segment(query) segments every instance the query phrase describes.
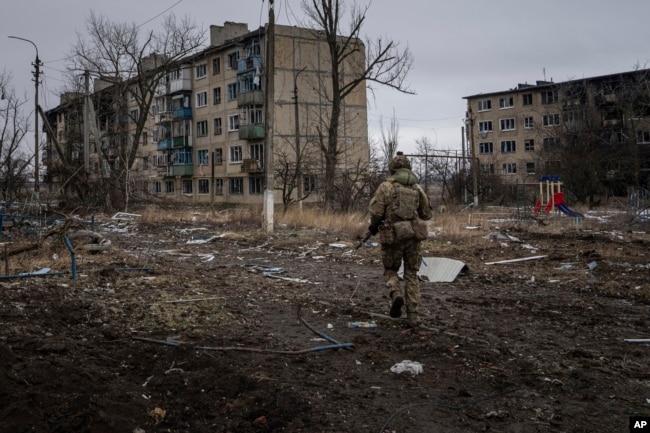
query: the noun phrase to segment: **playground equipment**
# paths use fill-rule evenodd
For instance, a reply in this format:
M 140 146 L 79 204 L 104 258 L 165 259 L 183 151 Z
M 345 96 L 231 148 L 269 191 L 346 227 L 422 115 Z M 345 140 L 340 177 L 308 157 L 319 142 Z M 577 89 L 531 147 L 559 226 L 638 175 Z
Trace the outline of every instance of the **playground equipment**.
M 559 177 L 555 176 L 545 176 L 540 179 L 539 185 L 540 191 L 540 195 L 534 207 L 534 214 L 538 215 L 544 202 L 546 202 L 545 211 L 547 215 L 556 209 L 566 215 L 576 218 L 581 218 L 585 216 L 570 209 L 567 205 L 564 198 L 564 194 L 561 190 L 561 186 L 562 184 Z

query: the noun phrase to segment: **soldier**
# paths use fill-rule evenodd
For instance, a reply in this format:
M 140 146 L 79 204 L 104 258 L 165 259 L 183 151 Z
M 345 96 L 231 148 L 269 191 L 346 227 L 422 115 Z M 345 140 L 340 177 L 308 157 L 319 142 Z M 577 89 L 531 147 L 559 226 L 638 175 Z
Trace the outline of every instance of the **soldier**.
M 390 316 L 394 318 L 400 318 L 402 306 L 406 303 L 407 324 L 414 327 L 419 325 L 418 306 L 420 298 L 420 289 L 417 275 L 421 261 L 420 242 L 427 237 L 426 220 L 431 219 L 432 213 L 427 195 L 419 185 L 417 177 L 412 171 L 409 159 L 401 152 L 397 152 L 397 156 L 389 162 L 390 177 L 379 186 L 369 205 L 370 219 L 369 231 L 374 235 L 379 233 L 382 247 L 383 277 L 391 299 Z M 404 262 L 404 297 L 402 294 L 398 274 L 402 261 Z

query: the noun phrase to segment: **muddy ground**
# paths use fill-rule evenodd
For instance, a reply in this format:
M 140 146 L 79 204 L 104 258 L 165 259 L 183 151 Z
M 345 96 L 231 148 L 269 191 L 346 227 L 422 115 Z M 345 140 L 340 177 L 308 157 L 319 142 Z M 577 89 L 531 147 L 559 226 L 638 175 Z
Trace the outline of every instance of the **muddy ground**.
M 381 283 L 380 249 L 371 242 L 352 252 L 356 239 L 337 233 L 278 226 L 272 236 L 253 228 L 185 220 L 158 224 L 97 218 L 94 230 L 112 242 L 108 252 L 91 253 L 75 246 L 77 279 L 72 278 L 71 256 L 59 235 L 49 236 L 38 249 L 8 257 L 9 278 L 0 280 L 0 432 L 34 432 L 310 432 L 525 432 L 626 432 L 631 415 L 650 415 L 650 345 L 625 340 L 650 338 L 649 236 L 601 213 L 579 221 L 556 216 L 543 224 L 487 219 L 451 235 L 434 220 L 429 239 L 423 243 L 424 256 L 450 258 L 465 262 L 467 270 L 448 283 L 421 282 L 424 328 L 413 330 L 387 316 L 389 305 Z M 9 251 L 35 240 L 16 228 L 2 233 Z M 47 277 L 18 276 L 18 271 L 35 272 L 37 251 L 43 265 L 52 269 Z M 419 374 L 390 371 L 405 360 L 422 365 Z M 349 327 L 355 321 L 375 321 L 375 328 Z M 488 262 L 537 257 L 498 265 Z

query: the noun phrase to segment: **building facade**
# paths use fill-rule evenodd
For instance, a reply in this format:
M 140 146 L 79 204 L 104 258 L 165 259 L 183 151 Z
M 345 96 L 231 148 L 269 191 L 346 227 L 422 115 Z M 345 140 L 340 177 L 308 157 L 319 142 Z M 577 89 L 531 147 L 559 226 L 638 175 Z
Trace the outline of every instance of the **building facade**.
M 520 84 L 509 90 L 467 96 L 466 131 L 468 144 L 482 177 L 491 177 L 507 185 L 537 183 L 544 177 L 558 177 L 578 192 L 585 188 L 593 190 L 586 195 L 592 195 L 594 190 L 620 189 L 630 185 L 648 185 L 650 171 L 650 113 L 649 70 L 639 70 L 624 73 L 560 82 L 539 81 L 534 84 Z
M 137 147 L 137 158 L 130 171 L 134 194 L 191 203 L 262 204 L 267 170 L 266 161 L 272 160 L 276 190 L 286 190 L 285 182 L 292 182 L 291 194 L 295 200 L 308 195 L 307 201 L 317 201 L 319 188 L 323 181 L 324 163 L 319 151 L 324 122 L 331 106 L 327 83 L 330 62 L 328 48 L 313 30 L 276 25 L 274 37 L 273 94 L 266 92 L 267 28 L 249 31 L 246 24 L 226 22 L 223 26 L 210 26 L 210 47 L 177 63 L 158 84 L 150 113 L 137 113 L 136 94 L 124 95 L 127 114 L 121 122 L 127 140 L 141 115 L 148 116 Z M 369 159 L 366 95 L 365 85 L 361 85 L 344 100 L 339 137 L 342 151 L 337 169 L 343 171 L 365 164 Z M 62 131 L 74 129 L 68 122 L 79 123 L 79 97 L 74 104 L 67 96 L 60 106 L 46 113 L 60 142 L 58 148 L 49 133 L 46 154 L 49 168 L 53 166 L 62 148 L 78 147 L 80 127 L 76 126 L 77 134 L 73 140 Z M 106 157 L 106 132 L 108 126 L 101 113 L 102 107 L 95 102 L 90 120 L 92 142 L 90 146 L 91 172 L 96 176 L 103 176 L 120 165 Z M 111 86 L 96 81 L 92 100 L 99 101 L 98 93 L 110 93 Z M 51 169 L 45 178 L 52 186 L 62 181 Z M 365 54 L 362 50 L 349 60 L 365 65 Z M 273 109 L 273 122 L 270 128 L 266 118 L 269 109 Z M 281 203 L 284 197 L 276 192 L 275 203 Z M 270 143 L 273 156 L 270 160 L 266 154 Z

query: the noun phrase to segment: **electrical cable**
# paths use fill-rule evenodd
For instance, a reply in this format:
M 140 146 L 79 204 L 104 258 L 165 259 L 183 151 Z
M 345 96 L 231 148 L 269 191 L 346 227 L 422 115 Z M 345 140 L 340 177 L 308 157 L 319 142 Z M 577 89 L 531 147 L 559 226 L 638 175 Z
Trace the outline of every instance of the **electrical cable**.
M 148 20 L 136 26 L 136 29 L 141 27 L 146 24 L 154 20 L 173 8 L 182 2 L 182 0 L 179 0 L 171 6 L 161 12 Z

